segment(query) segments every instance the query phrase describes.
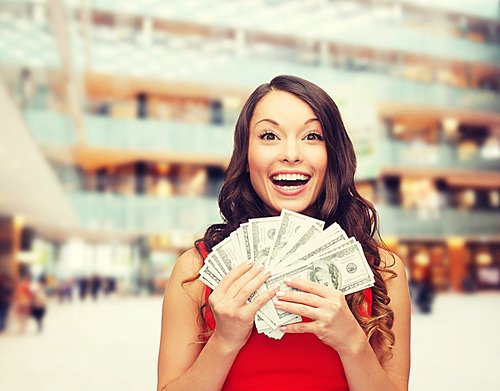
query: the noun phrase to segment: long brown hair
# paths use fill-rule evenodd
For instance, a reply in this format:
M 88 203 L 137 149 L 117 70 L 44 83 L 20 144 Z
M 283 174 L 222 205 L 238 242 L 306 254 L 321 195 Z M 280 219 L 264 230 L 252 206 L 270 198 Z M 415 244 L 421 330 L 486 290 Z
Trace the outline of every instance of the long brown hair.
M 365 305 L 363 292 L 357 292 L 346 296 L 348 306 L 369 338 L 377 331 L 378 340 L 383 350 L 381 361 L 391 356 L 391 351 L 395 338 L 392 329 L 394 314 L 388 305 L 390 301 L 385 281 L 380 273 L 388 268 L 381 260 L 376 239 L 379 239 L 377 213 L 372 204 L 363 198 L 357 191 L 354 184 L 354 176 L 356 169 L 356 158 L 353 146 L 345 128 L 337 105 L 327 93 L 313 83 L 294 76 L 277 76 L 269 83 L 260 85 L 250 96 L 243 107 L 235 128 L 233 152 L 218 199 L 223 223 L 210 226 L 202 239 L 198 240 L 195 245 L 201 255 L 200 242 L 204 243 L 206 249 L 209 253 L 213 247 L 250 218 L 265 217 L 269 216 L 267 209 L 252 187 L 247 169 L 247 158 L 249 142 L 249 126 L 256 106 L 263 97 L 273 90 L 288 92 L 293 94 L 308 104 L 316 115 L 321 125 L 327 152 L 328 163 L 324 182 L 319 196 L 315 203 L 316 217 L 326 222 L 325 228 L 336 222 L 342 227 L 349 237 L 354 236 L 361 244 L 375 276 L 375 285 L 372 289 L 373 295 L 372 316 L 366 317 L 358 310 Z M 207 302 L 201 310 L 203 321 Z

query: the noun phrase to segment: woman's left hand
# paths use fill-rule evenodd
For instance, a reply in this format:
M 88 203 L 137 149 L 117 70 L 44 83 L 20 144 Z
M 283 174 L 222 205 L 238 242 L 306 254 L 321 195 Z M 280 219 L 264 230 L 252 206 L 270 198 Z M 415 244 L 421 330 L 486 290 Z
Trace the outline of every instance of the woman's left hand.
M 322 341 L 336 350 L 340 353 L 344 350 L 352 350 L 358 343 L 366 343 L 366 337 L 346 302 L 344 294 L 336 289 L 300 278 L 294 277 L 287 277 L 284 281 L 289 287 L 298 289 L 302 292 L 291 290 L 280 291 L 276 293 L 278 300 L 274 303 L 276 308 L 312 319 L 312 322 L 304 322 L 287 325 L 280 329 L 286 333 L 313 333 Z

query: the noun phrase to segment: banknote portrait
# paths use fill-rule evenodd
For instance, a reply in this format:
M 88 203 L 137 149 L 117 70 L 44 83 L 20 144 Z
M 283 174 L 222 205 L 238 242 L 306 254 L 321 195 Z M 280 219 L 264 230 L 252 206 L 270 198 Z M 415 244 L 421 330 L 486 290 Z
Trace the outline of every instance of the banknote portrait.
M 309 280 L 323 285 L 337 289 L 341 286 L 341 278 L 339 270 L 337 266 L 333 262 L 321 260 L 314 263 L 313 264 L 309 272 L 308 277 Z

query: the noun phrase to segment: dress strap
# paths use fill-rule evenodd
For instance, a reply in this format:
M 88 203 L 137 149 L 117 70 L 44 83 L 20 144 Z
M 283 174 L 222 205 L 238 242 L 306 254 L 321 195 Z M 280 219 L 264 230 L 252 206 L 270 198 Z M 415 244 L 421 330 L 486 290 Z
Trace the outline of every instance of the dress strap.
M 215 329 L 215 320 L 208 304 L 203 308 L 204 319 L 205 317 L 204 328 L 204 332 L 208 332 Z M 202 254 L 205 259 L 209 254 L 203 241 L 197 245 Z M 212 292 L 211 287 L 205 286 L 205 290 L 204 295 L 205 303 L 207 303 L 209 296 Z M 209 338 L 205 338 L 206 341 Z

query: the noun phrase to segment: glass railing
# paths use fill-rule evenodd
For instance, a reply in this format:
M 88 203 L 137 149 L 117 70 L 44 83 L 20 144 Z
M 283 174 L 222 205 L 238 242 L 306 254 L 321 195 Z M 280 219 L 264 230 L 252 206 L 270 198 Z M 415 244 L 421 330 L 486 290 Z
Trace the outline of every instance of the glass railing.
M 405 209 L 400 207 L 390 206 L 376 206 L 380 219 L 380 229 L 383 237 L 392 236 L 424 237 L 427 238 L 447 236 L 478 236 L 497 235 L 500 230 L 500 210 L 483 211 L 473 210 L 462 210 L 447 208 L 443 208 L 434 211 L 419 209 Z
M 75 144 L 77 141 L 76 132 L 73 120 L 69 114 L 61 113 L 53 111 L 45 110 L 28 109 L 23 111 L 23 116 L 33 136 L 39 143 L 69 146 Z
M 88 146 L 114 149 L 153 150 L 168 152 L 182 153 L 229 157 L 233 146 L 233 128 L 227 126 L 201 125 L 169 121 L 142 119 L 121 119 L 105 116 L 85 115 L 84 119 L 86 139 Z M 24 110 L 23 115 L 35 139 L 42 144 L 54 144 L 70 146 L 76 143 L 76 132 L 71 117 L 66 114 L 43 110 Z
M 93 2 L 93 7 L 99 10 L 171 20 L 238 30 L 243 30 L 279 36 L 295 37 L 299 39 L 314 40 L 377 48 L 381 50 L 400 51 L 438 57 L 446 57 L 474 62 L 498 62 L 500 51 L 499 47 L 446 35 L 427 32 L 424 25 L 420 30 L 409 29 L 401 26 L 391 9 L 382 4 L 378 7 L 373 4 L 367 5 L 362 2 L 344 2 L 340 5 L 336 2 L 322 2 L 321 6 L 301 7 L 299 2 L 285 2 L 277 1 L 261 2 L 256 6 L 244 1 L 228 4 L 215 0 L 197 0 L 186 2 L 171 2 L 167 5 L 161 0 L 123 4 L 116 0 L 101 0 Z M 429 6 L 428 13 L 433 14 L 436 8 L 449 9 L 467 14 L 473 11 L 475 15 L 480 10 L 488 14 L 494 14 L 493 18 L 498 18 L 498 5 L 491 0 L 464 1 L 460 2 L 447 0 L 448 4 L 441 7 L 430 2 L 420 5 Z M 66 0 L 67 7 L 79 9 L 80 5 L 79 0 Z M 204 39 L 198 39 L 199 50 L 204 50 Z M 456 3 L 472 3 L 468 6 L 457 6 Z M 102 34 L 101 40 L 111 34 L 107 32 Z
M 389 70 L 378 73 L 369 65 L 360 69 L 350 70 L 346 68 L 336 69 L 328 65 L 332 58 L 320 67 L 315 60 L 311 64 L 291 59 L 288 53 L 281 56 L 254 53 L 248 48 L 244 48 L 248 53 L 242 57 L 231 51 L 214 52 L 204 49 L 203 39 L 193 48 L 187 43 L 168 46 L 168 42 L 182 42 L 189 39 L 181 36 L 163 43 L 153 42 L 149 45 L 134 42 L 99 39 L 92 40 L 90 51 L 93 72 L 155 78 L 190 83 L 225 85 L 251 89 L 278 74 L 295 74 L 315 82 L 327 89 L 336 100 L 359 95 L 374 101 L 395 102 L 447 108 L 454 108 L 485 111 L 500 111 L 500 103 L 497 93 L 481 90 L 450 87 L 444 84 L 417 82 L 390 75 Z M 479 43 L 456 38 L 436 37 L 429 33 L 408 31 L 404 29 L 384 25 L 369 34 L 337 28 L 335 34 L 342 34 L 338 37 L 328 35 L 328 40 L 337 40 L 346 44 L 351 40 L 353 45 L 375 48 L 383 44 L 383 50 L 411 52 L 433 47 L 436 53 L 422 53 L 426 56 L 449 57 L 469 62 L 499 64 L 500 52 L 498 45 Z M 43 67 L 56 68 L 61 66 L 55 63 L 59 56 L 53 37 L 42 34 L 43 28 L 28 20 L 14 21 L 0 28 L 0 63 L 11 64 L 28 67 Z M 80 48 L 82 40 L 72 28 L 74 63 L 77 69 L 85 68 L 84 50 Z M 296 34 L 296 29 L 293 23 L 282 17 L 286 26 L 292 26 Z M 24 24 L 29 24 L 30 38 L 24 33 Z M 307 24 L 308 33 L 302 36 L 309 38 L 311 29 Z M 141 13 L 145 12 L 146 5 L 141 4 Z M 171 5 L 178 11 L 182 5 Z M 213 45 L 213 40 L 207 40 L 207 45 Z M 271 53 L 279 52 L 275 47 Z M 328 21 L 328 26 L 336 24 Z M 320 36 L 316 39 L 327 39 Z M 232 19 L 224 17 L 225 21 Z
M 479 147 L 476 153 L 466 159 L 460 158 L 458 147 L 446 143 L 430 144 L 419 142 L 409 142 L 397 141 L 389 139 L 379 139 L 377 145 L 379 156 L 379 166 L 393 166 L 408 167 L 431 168 L 446 168 L 460 170 L 475 170 L 496 171 L 500 170 L 500 158 L 488 158 L 483 156 Z
M 83 226 L 90 231 L 120 231 L 145 234 L 158 234 L 180 232 L 201 233 L 210 225 L 221 221 L 216 198 L 202 197 L 158 197 L 89 192 L 66 193 L 79 215 Z M 376 206 L 380 219 L 381 232 L 383 236 L 431 237 L 435 236 L 472 235 L 476 236 L 496 234 L 500 231 L 500 211 L 471 211 L 446 208 L 431 212 L 431 211 L 388 206 Z
M 233 128 L 225 126 L 201 125 L 169 121 L 146 119 L 119 119 L 105 116 L 85 115 L 84 119 L 88 145 L 118 149 L 151 150 L 171 151 L 179 153 L 193 153 L 230 156 L 233 144 Z
M 169 121 L 141 119 L 119 119 L 105 116 L 85 115 L 85 124 L 88 146 L 114 149 L 155 151 L 229 158 L 233 144 L 233 128 L 228 126 L 200 125 Z M 435 168 L 449 168 L 467 170 L 500 170 L 500 158 L 483 158 L 480 151 L 466 160 L 460 159 L 457 148 L 449 144 L 427 144 L 415 142 L 405 142 L 379 138 L 375 147 L 378 151 L 378 160 L 371 159 L 365 164 L 366 178 L 378 175 L 376 167 L 393 166 Z M 24 116 L 28 125 L 37 141 L 43 144 L 65 145 L 70 146 L 76 144 L 76 133 L 70 115 L 40 110 L 25 110 Z M 363 165 L 363 156 L 360 156 L 360 170 Z
M 500 9 L 498 1 L 492 0 L 459 1 L 453 0 L 442 0 L 434 2 L 418 0 L 394 0 L 401 3 L 407 3 L 412 4 L 418 7 L 421 6 L 429 7 L 429 9 L 438 11 L 439 12 L 449 12 L 475 16 L 483 18 L 496 19 L 500 16 Z
M 204 231 L 210 225 L 221 221 L 216 198 L 200 197 L 158 197 L 135 195 L 123 195 L 107 193 L 85 192 L 69 192 L 68 197 L 80 217 L 83 226 L 87 229 L 93 231 L 121 231 L 144 234 L 165 234 L 179 232 L 186 232 L 194 235 Z

